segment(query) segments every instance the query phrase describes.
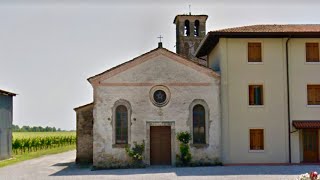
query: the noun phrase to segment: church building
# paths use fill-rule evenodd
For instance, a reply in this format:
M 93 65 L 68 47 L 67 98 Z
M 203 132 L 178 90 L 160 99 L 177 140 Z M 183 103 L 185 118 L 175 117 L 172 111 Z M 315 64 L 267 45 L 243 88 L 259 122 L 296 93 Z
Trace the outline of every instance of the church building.
M 148 165 L 175 165 L 180 151 L 176 134 L 186 130 L 193 136 L 190 145 L 193 162 L 212 162 L 220 161 L 225 164 L 279 164 L 320 162 L 319 134 L 320 122 L 320 77 L 319 57 L 320 25 L 259 25 L 238 27 L 212 31 L 206 34 L 207 15 L 177 15 L 174 20 L 176 27 L 176 53 L 165 49 L 160 41 L 157 48 L 87 79 L 93 88 L 93 102 L 75 109 L 77 116 L 77 155 L 76 162 L 81 163 L 88 162 L 99 168 L 120 167 L 131 163 L 124 147 L 132 146 L 134 142 L 140 143 L 145 142 L 143 162 Z
M 193 161 L 212 162 L 220 159 L 221 150 L 220 146 L 221 142 L 220 101 L 220 75 L 209 68 L 198 63 L 198 58 L 192 56 L 201 40 L 205 35 L 205 29 L 206 15 L 178 15 L 174 20 L 177 30 L 177 54 L 162 47 L 161 41 L 157 48 L 151 51 L 99 74 L 88 79 L 93 87 L 94 102 L 75 109 L 77 113 L 77 162 L 92 161 L 95 167 L 107 167 L 127 165 L 129 158 L 126 154 L 125 147 L 131 145 L 135 142 L 140 143 L 145 142 L 144 163 L 151 165 L 176 165 L 176 156 L 179 152 L 179 143 L 176 138 L 176 133 L 184 131 L 192 132 L 191 152 Z

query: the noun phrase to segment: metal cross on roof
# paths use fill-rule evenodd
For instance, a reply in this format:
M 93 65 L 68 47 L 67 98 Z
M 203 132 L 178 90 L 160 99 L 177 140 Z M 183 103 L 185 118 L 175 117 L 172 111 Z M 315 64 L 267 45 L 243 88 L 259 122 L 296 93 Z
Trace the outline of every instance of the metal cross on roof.
M 160 35 L 159 37 L 156 37 L 160 39 L 160 43 L 162 38 L 164 38 Z

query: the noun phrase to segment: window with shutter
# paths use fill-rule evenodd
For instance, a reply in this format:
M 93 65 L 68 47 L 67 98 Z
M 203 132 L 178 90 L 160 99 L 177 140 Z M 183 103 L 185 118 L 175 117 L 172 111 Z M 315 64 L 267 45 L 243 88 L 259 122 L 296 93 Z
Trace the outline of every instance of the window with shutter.
M 319 62 L 319 43 L 306 43 L 306 62 Z
M 250 150 L 264 150 L 264 134 L 263 129 L 250 129 Z
M 320 105 L 320 85 L 307 85 L 307 97 L 308 105 Z
M 248 44 L 248 62 L 262 62 L 262 61 L 261 44 L 261 43 L 254 42 L 256 43 L 251 42 L 249 43 Z
M 265 104 L 263 102 L 263 86 L 261 85 L 249 85 L 249 105 L 261 105 Z

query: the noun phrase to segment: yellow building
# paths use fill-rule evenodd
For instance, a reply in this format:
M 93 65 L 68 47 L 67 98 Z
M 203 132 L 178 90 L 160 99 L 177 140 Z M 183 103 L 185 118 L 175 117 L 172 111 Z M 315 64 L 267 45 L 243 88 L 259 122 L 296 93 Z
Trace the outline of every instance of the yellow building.
M 244 163 L 286 163 L 319 162 L 320 95 L 320 66 L 319 57 L 320 25 L 253 25 L 219 30 L 209 32 L 201 43 L 196 52 L 196 57 L 207 57 L 208 66 L 221 74 L 222 135 L 222 160 L 225 164 Z

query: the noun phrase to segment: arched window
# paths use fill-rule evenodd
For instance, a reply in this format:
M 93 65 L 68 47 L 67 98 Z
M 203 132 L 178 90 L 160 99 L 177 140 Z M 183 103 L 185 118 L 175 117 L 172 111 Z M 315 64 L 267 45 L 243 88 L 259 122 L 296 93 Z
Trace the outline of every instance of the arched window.
M 199 36 L 199 20 L 196 20 L 194 24 L 194 36 Z
M 193 107 L 193 143 L 196 144 L 204 144 L 206 143 L 205 134 L 206 134 L 205 129 L 205 108 L 201 105 L 198 104 Z
M 116 130 L 116 144 L 127 144 L 128 142 L 128 112 L 127 108 L 123 105 L 121 105 L 116 108 L 116 120 L 115 124 Z
M 186 20 L 184 24 L 184 36 L 189 36 L 190 34 L 190 24 L 189 20 Z

